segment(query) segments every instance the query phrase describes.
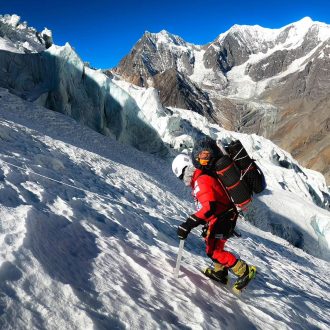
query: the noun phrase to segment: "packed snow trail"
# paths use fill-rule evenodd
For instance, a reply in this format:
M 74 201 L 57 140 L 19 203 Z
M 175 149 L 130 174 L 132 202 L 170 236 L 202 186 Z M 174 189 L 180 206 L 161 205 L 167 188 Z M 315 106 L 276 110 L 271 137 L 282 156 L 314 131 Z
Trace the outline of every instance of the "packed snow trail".
M 282 239 L 254 227 L 247 222 L 240 222 L 239 229 L 244 236 L 230 240 L 228 245 L 245 260 L 258 266 L 258 275 L 249 288 L 240 298 L 203 276 L 199 270 L 209 264 L 199 232 L 195 229 L 187 238 L 178 280 L 173 275 L 179 242 L 176 236 L 176 227 L 193 209 L 190 193 L 172 174 L 169 163 L 124 145 L 79 125 L 69 118 L 24 101 L 0 89 L 0 159 L 20 167 L 15 167 L 0 161 L 0 329 L 287 329 L 328 329 L 330 325 L 329 263 L 292 246 Z M 64 185 L 45 177 L 69 184 Z

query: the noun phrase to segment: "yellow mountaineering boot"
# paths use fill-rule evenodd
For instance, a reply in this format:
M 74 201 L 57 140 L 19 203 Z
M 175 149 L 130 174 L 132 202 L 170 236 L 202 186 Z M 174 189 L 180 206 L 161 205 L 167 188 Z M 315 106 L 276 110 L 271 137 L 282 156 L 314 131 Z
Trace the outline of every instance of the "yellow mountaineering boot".
M 231 267 L 231 271 L 238 277 L 233 286 L 233 291 L 236 293 L 240 293 L 242 289 L 243 289 L 248 285 L 250 281 L 254 279 L 256 275 L 256 267 L 247 265 L 243 260 L 238 260 L 235 264 L 235 265 Z
M 203 271 L 204 275 L 214 280 L 223 284 L 227 285 L 229 280 L 228 277 L 228 268 L 227 268 L 222 265 L 218 263 L 215 263 L 214 268 L 214 269 L 208 268 L 210 267 L 207 268 Z

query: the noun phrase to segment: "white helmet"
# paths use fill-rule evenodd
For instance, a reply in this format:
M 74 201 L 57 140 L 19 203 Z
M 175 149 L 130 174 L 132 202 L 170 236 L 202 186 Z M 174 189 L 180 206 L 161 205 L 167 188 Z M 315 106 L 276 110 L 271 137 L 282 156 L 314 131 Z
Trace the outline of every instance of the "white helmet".
M 179 178 L 182 179 L 183 177 L 184 171 L 187 166 L 192 166 L 192 162 L 189 155 L 185 154 L 178 154 L 174 159 L 172 163 L 172 170 L 175 175 Z

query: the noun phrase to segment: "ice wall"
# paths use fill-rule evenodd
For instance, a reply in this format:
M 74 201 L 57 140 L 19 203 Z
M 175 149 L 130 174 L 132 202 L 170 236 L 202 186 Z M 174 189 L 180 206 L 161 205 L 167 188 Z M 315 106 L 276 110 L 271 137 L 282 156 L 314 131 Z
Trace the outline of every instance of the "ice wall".
M 102 73 L 86 67 L 82 61 L 69 44 L 62 47 L 53 45 L 45 51 L 39 53 L 27 54 L 15 53 L 0 49 L 0 87 L 6 88 L 12 93 L 24 99 L 70 116 L 79 122 L 103 134 L 112 136 L 123 143 L 127 143 L 141 150 L 152 153 L 156 153 L 165 157 L 169 152 L 155 129 L 146 122 L 141 119 L 139 114 L 140 110 L 133 98 L 118 86 L 112 83 L 110 79 Z

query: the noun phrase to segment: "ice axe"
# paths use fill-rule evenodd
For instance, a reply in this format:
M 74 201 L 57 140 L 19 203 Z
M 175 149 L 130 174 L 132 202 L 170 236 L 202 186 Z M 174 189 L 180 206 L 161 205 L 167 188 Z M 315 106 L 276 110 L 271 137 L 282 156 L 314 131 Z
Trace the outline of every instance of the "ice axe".
M 174 277 L 177 278 L 178 278 L 181 261 L 182 255 L 183 253 L 184 241 L 182 238 L 180 241 L 178 253 L 176 264 L 176 266 L 174 270 Z

